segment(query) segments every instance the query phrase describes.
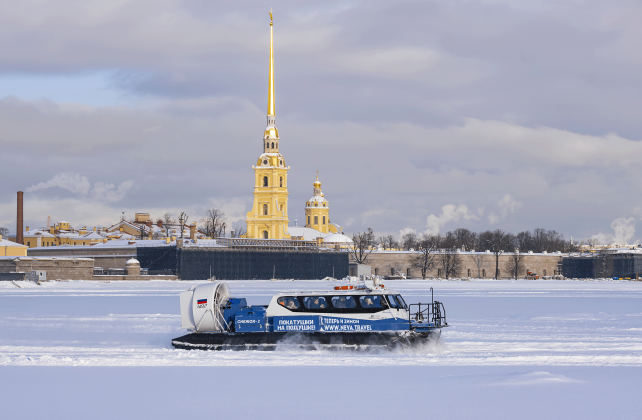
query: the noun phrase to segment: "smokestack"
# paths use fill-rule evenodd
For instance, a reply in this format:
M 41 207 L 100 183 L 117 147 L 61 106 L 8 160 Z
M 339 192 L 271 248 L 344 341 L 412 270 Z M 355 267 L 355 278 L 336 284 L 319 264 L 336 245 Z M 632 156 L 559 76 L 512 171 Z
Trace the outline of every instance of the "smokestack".
M 18 190 L 17 195 L 17 214 L 16 237 L 16 242 L 22 245 L 24 241 L 23 238 L 23 192 Z

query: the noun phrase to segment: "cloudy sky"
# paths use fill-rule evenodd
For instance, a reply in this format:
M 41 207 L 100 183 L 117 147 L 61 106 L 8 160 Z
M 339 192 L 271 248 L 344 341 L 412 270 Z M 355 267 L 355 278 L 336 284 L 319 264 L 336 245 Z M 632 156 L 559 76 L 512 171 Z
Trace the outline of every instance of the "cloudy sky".
M 289 166 L 290 220 L 303 222 L 303 204 L 311 194 L 316 169 L 331 207 L 331 219 L 352 232 L 372 227 L 376 233 L 398 235 L 401 229 L 436 232 L 465 227 L 477 231 L 498 228 L 513 232 L 540 227 L 557 230 L 569 237 L 638 240 L 635 226 L 642 216 L 641 177 L 642 151 L 640 113 L 642 109 L 642 4 L 638 1 L 527 0 L 343 1 L 271 1 L 216 2 L 211 0 L 25 0 L 0 4 L 0 135 L 3 181 L 0 185 L 0 223 L 15 231 L 15 191 L 25 190 L 25 225 L 44 226 L 48 216 L 80 226 L 106 225 L 137 212 L 161 213 L 185 211 L 198 220 L 209 207 L 223 208 L 232 223 L 242 221 L 252 205 L 253 165 L 260 153 L 266 114 L 270 7 L 274 7 L 276 108 L 282 151 Z

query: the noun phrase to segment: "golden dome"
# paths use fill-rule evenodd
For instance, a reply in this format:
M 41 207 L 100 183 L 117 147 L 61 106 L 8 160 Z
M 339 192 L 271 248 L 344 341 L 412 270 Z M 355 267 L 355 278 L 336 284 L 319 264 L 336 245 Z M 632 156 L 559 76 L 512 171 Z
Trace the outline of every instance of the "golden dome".
M 275 127 L 267 127 L 265 130 L 264 135 L 264 139 L 267 138 L 279 138 L 278 129 Z

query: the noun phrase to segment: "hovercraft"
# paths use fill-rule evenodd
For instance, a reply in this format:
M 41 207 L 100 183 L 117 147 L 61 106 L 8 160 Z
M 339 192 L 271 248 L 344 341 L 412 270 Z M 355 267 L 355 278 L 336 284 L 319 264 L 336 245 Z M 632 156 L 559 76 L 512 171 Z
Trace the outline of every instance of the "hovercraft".
M 231 297 L 229 286 L 224 281 L 196 286 L 180 293 L 181 319 L 182 327 L 193 332 L 172 340 L 172 345 L 177 349 L 228 350 L 270 350 L 295 348 L 312 350 L 319 349 L 352 349 L 357 350 L 410 348 L 438 340 L 443 327 L 447 327 L 445 309 L 441 302 L 407 304 L 399 293 L 385 287 L 377 278 L 364 280 L 355 285 L 350 282 L 328 291 L 296 291 L 279 293 L 272 297 L 269 305 L 247 305 L 246 299 Z

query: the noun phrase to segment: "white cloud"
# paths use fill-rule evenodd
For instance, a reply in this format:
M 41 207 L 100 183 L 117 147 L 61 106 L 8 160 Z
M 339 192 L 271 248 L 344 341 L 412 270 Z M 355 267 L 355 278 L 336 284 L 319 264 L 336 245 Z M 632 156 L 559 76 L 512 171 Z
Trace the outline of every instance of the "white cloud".
M 87 178 L 78 174 L 73 175 L 71 174 L 57 174 L 51 179 L 45 182 L 41 182 L 30 187 L 26 188 L 25 192 L 33 192 L 55 187 L 67 190 L 74 193 L 85 195 L 89 192 L 91 185 Z
M 234 223 L 240 221 L 244 221 L 246 218 L 251 205 L 246 202 L 250 197 L 243 198 L 239 197 L 234 197 L 230 199 L 210 199 L 211 206 L 209 207 L 217 208 L 224 212 L 229 223 Z
M 29 193 L 52 188 L 60 188 L 71 192 L 77 194 L 85 196 L 89 194 L 95 199 L 104 201 L 115 202 L 122 200 L 134 184 L 134 180 L 128 180 L 123 182 L 117 186 L 114 184 L 99 182 L 94 183 L 93 188 L 87 177 L 76 174 L 66 174 L 58 174 L 48 181 L 39 183 L 27 188 L 25 191 Z
M 127 180 L 118 185 L 118 188 L 113 184 L 98 182 L 95 183 L 91 193 L 94 198 L 98 200 L 104 200 L 112 202 L 116 202 L 123 199 L 134 184 L 134 180 Z
M 430 234 L 435 234 L 439 233 L 441 227 L 442 227 L 449 222 L 461 220 L 479 220 L 479 217 L 468 209 L 467 205 L 461 204 L 457 206 L 450 204 L 442 206 L 441 213 L 438 217 L 432 214 L 427 217 L 426 224 L 427 229 L 426 229 L 425 233 Z
M 607 234 L 601 233 L 591 236 L 591 239 L 596 239 L 599 243 L 604 245 L 612 243 L 623 244 L 628 244 L 635 234 L 635 218 L 628 218 L 620 217 L 622 218 L 617 218 L 610 224 L 614 232 L 613 234 Z
M 416 230 L 409 227 L 408 227 L 401 229 L 399 232 L 399 238 L 401 238 L 406 234 L 410 233 L 417 234 L 417 232 Z
M 522 207 L 523 205 L 522 203 L 515 200 L 510 194 L 506 194 L 503 198 L 496 203 L 496 204 L 499 209 L 499 216 L 492 212 L 488 215 L 489 224 L 495 224 L 505 219 L 509 214 L 514 212 Z

